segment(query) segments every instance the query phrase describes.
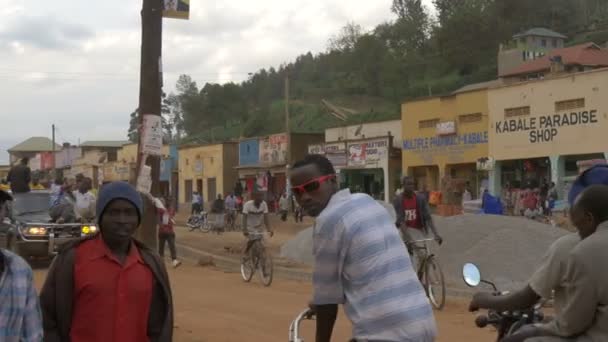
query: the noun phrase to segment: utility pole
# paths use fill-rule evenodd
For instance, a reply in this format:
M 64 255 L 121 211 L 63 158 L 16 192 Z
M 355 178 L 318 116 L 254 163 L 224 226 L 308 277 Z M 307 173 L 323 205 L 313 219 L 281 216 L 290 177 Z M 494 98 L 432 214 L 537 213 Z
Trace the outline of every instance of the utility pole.
M 138 110 L 140 127 L 143 127 L 143 119 L 145 114 L 161 115 L 161 97 L 162 93 L 161 64 L 162 42 L 162 22 L 163 0 L 143 0 L 143 5 L 141 13 L 142 21 L 141 67 L 140 72 L 140 89 Z M 160 192 L 160 158 L 157 156 L 147 156 L 146 160 L 143 160 L 142 137 L 143 131 L 140 129 L 138 150 L 137 171 L 136 177 L 139 177 L 141 167 L 145 164 L 149 165 L 151 169 L 152 184 L 151 191 L 153 195 L 158 196 Z
M 292 161 L 291 154 L 291 136 L 290 123 L 289 100 L 289 76 L 288 67 L 285 70 L 284 93 L 285 91 L 285 126 L 287 151 L 286 160 L 286 191 L 288 200 L 290 204 L 292 203 L 291 196 L 290 171 Z
M 55 179 L 57 178 L 56 171 L 56 142 L 55 133 L 56 129 L 55 124 L 52 124 L 52 170 L 53 178 Z

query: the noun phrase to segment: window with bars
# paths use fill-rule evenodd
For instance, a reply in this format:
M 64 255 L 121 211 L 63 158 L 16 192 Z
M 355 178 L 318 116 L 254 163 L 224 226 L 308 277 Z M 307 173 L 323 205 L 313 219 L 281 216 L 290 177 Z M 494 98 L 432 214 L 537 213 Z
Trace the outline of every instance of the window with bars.
M 464 114 L 459 116 L 459 122 L 462 123 L 467 123 L 478 122 L 482 120 L 482 113 L 473 113 L 471 114 Z
M 584 98 L 580 98 L 578 99 L 574 99 L 555 102 L 555 110 L 558 111 L 563 111 L 580 108 L 584 108 L 585 106 L 585 100 Z
M 427 120 L 423 120 L 419 121 L 419 127 L 420 129 L 425 128 L 436 128 L 437 124 L 441 121 L 438 119 L 431 119 Z
M 510 117 L 521 116 L 530 115 L 530 106 L 522 106 L 524 107 L 520 107 L 508 108 L 504 110 L 505 116 L 506 118 Z

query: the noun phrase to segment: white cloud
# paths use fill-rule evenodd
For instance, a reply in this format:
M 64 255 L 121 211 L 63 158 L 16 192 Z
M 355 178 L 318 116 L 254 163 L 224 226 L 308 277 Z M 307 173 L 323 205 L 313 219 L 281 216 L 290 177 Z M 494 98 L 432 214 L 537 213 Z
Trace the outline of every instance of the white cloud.
M 80 140 L 125 139 L 130 113 L 138 104 L 141 1 L 107 0 L 102 1 L 44 0 L 0 0 L 0 91 L 3 95 L 2 124 L 3 130 L 0 140 L 0 165 L 8 160 L 4 150 L 33 135 L 50 136 L 50 125 L 54 123 L 59 127 L 58 141 L 76 143 Z M 318 53 L 325 50 L 328 39 L 350 20 L 368 29 L 391 18 L 390 7 L 391 0 L 259 0 L 209 1 L 192 1 L 191 21 L 165 19 L 163 23 L 163 65 L 166 91 L 170 91 L 181 73 L 190 74 L 197 83 L 239 81 L 246 79 L 249 72 L 282 64 L 308 51 Z

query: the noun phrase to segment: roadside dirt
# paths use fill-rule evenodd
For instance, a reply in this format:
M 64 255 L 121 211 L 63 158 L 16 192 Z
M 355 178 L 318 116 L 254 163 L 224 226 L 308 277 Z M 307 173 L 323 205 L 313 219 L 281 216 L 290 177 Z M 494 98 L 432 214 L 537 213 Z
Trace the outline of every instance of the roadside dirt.
M 263 287 L 255 276 L 251 283 L 244 283 L 238 273 L 228 273 L 212 268 L 203 268 L 186 263 L 177 269 L 170 271 L 175 304 L 175 328 L 174 341 L 181 342 L 287 341 L 289 323 L 304 308 L 310 297 L 311 287 L 309 283 L 289 281 L 278 279 L 269 288 Z M 467 313 L 465 301 L 449 301 L 443 311 L 435 313 L 439 328 L 439 342 L 458 341 L 493 341 L 495 335 L 488 329 L 479 329 L 474 326 L 474 315 Z M 350 324 L 341 312 L 334 335 L 333 341 L 346 341 L 350 337 Z M 314 322 L 304 322 L 302 326 L 306 341 L 313 341 L 313 332 Z M 46 269 L 35 270 L 35 283 L 40 287 L 46 275 Z

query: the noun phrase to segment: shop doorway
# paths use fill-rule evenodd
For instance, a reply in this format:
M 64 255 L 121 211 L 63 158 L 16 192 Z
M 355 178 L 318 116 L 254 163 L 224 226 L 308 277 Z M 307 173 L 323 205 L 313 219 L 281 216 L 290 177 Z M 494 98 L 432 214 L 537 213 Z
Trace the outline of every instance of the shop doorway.
M 349 188 L 352 193 L 365 193 L 378 200 L 384 200 L 384 174 L 383 169 L 348 169 L 346 170 L 342 169 L 340 179 L 341 181 L 340 188 Z
M 208 202 L 211 203 L 215 200 L 217 196 L 216 179 L 217 178 L 208 178 L 207 181 L 207 192 Z
M 502 161 L 502 170 L 501 181 L 503 186 L 515 189 L 530 189 L 537 188 L 545 181 L 550 181 L 551 177 L 551 167 L 549 158 L 545 157 L 541 158 L 537 158 L 518 160 Z
M 185 180 L 184 184 L 185 192 L 185 202 L 187 203 L 191 203 L 193 198 L 193 181 L 191 180 Z
M 413 177 L 416 183 L 416 187 L 417 191 L 440 191 L 439 172 L 439 167 L 435 165 L 432 166 L 426 166 L 414 167 L 410 168 L 410 172 L 408 174 Z

